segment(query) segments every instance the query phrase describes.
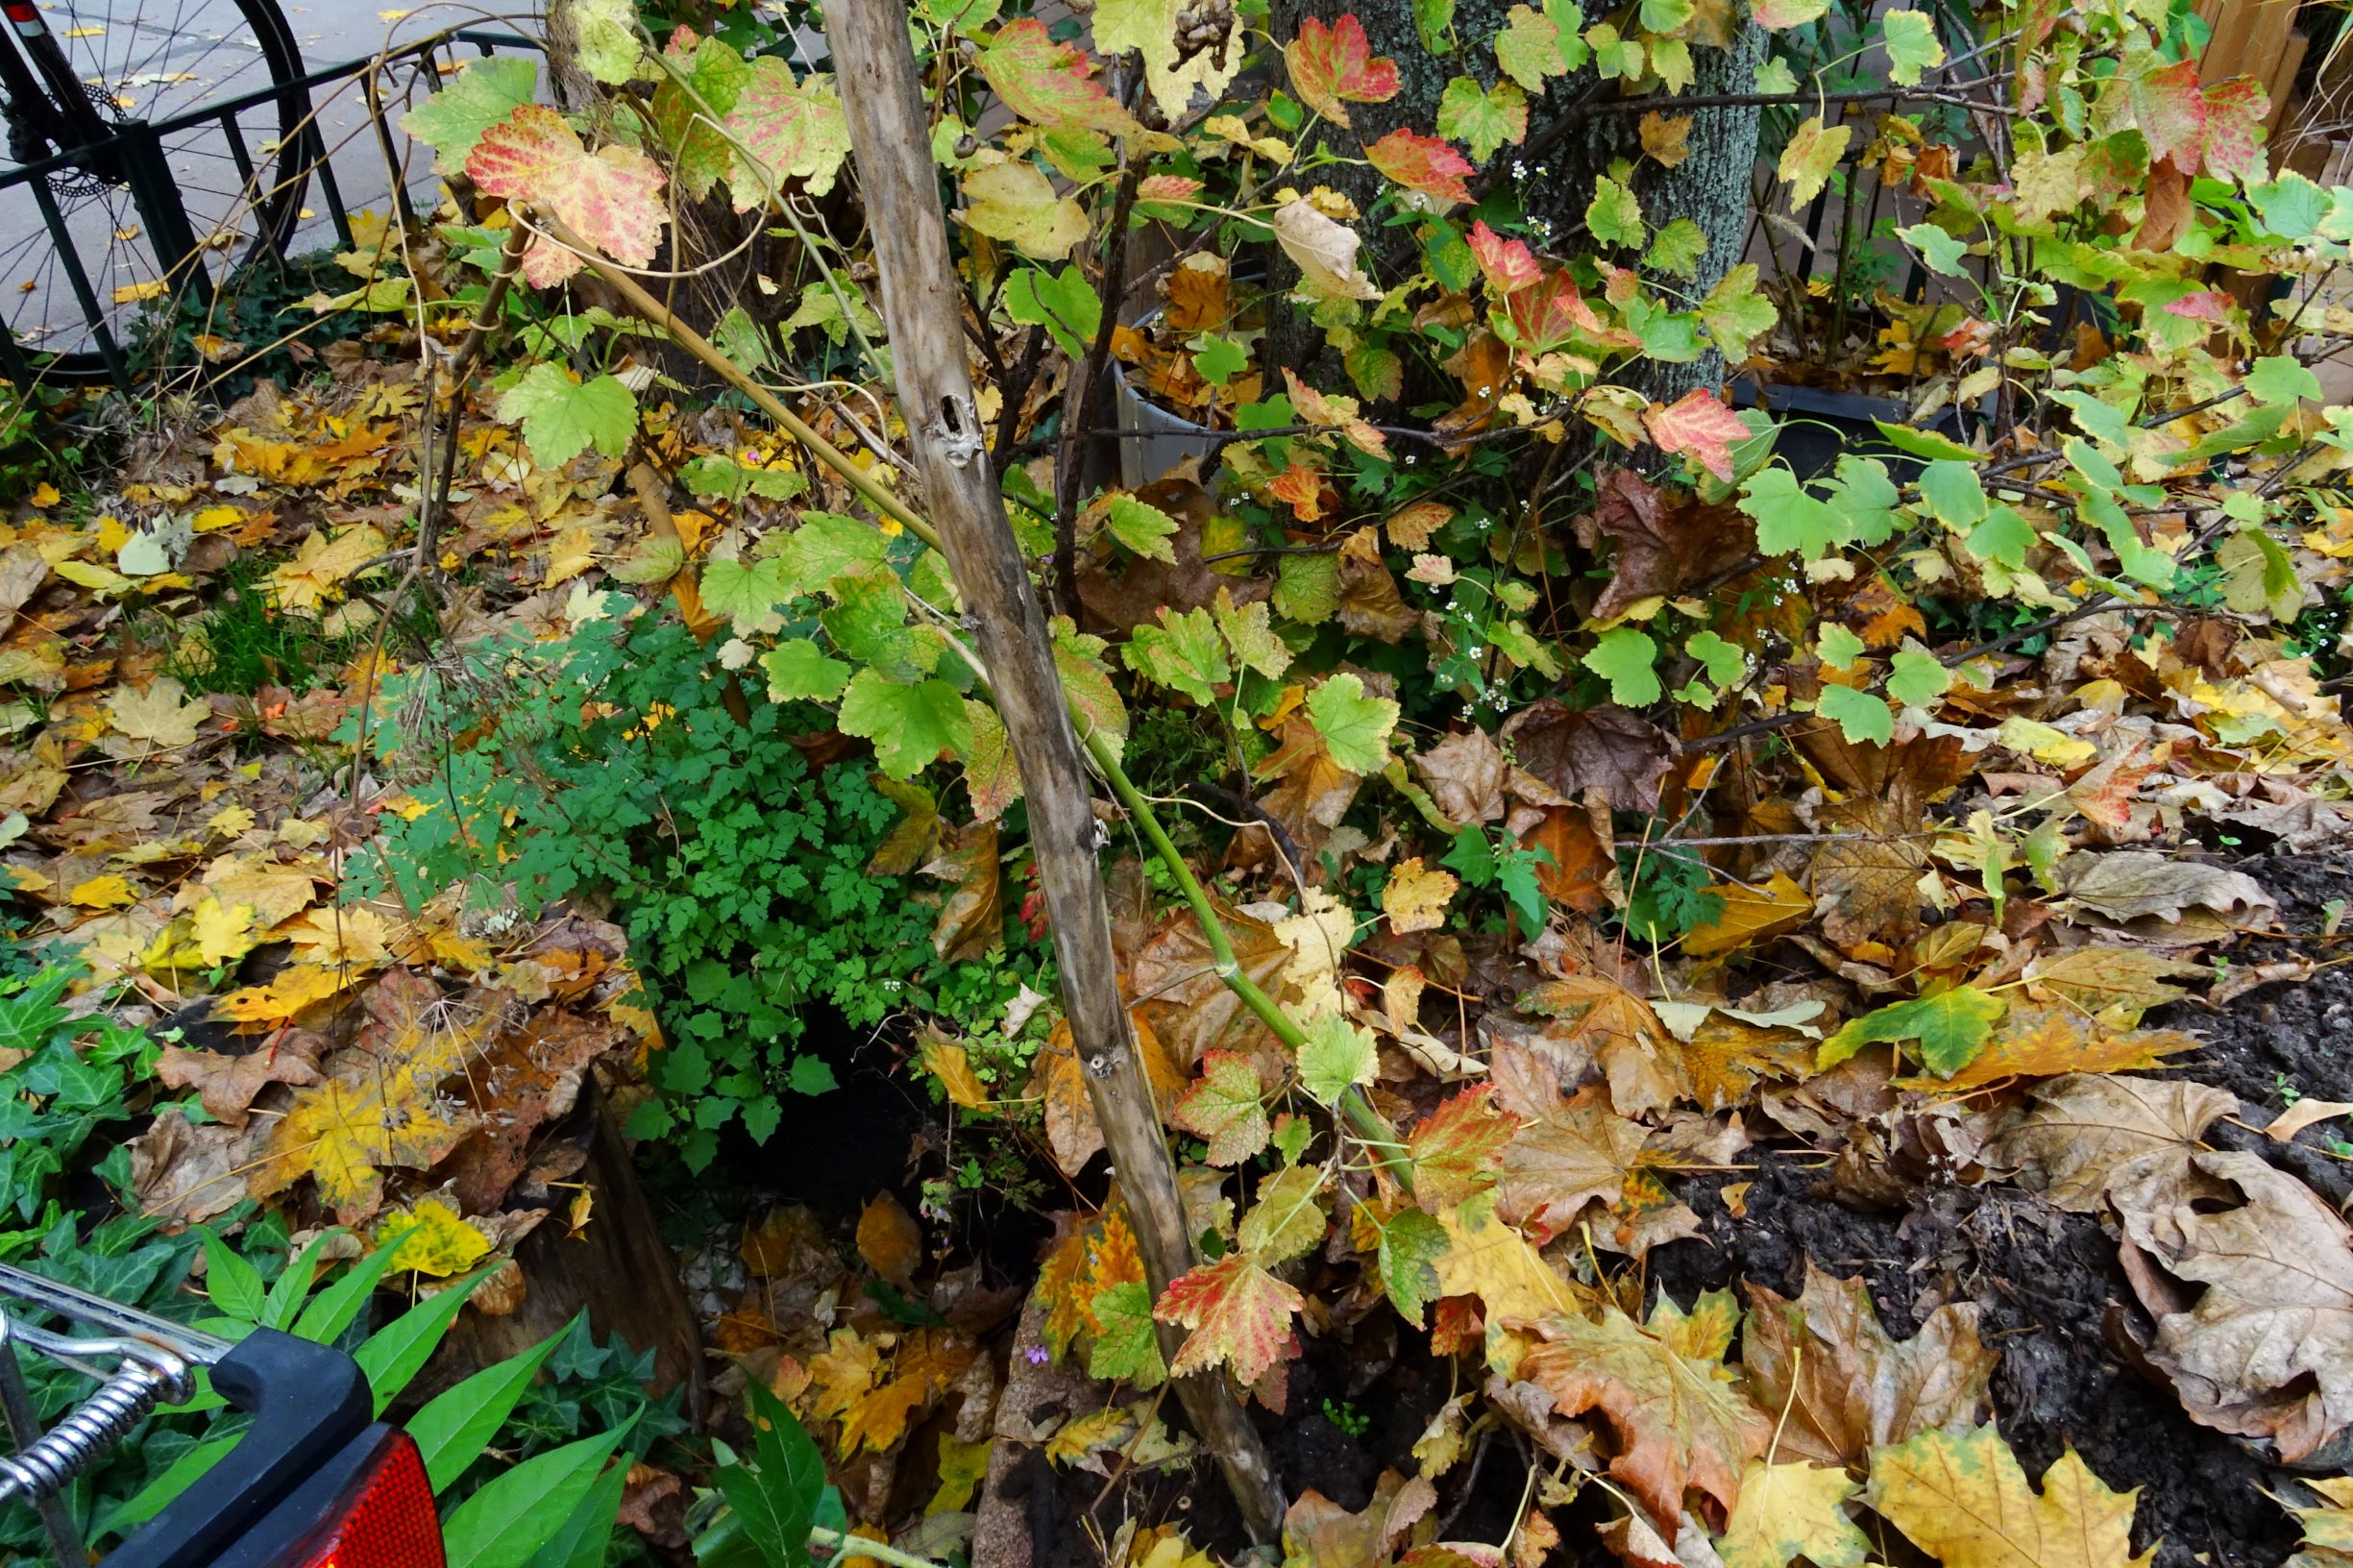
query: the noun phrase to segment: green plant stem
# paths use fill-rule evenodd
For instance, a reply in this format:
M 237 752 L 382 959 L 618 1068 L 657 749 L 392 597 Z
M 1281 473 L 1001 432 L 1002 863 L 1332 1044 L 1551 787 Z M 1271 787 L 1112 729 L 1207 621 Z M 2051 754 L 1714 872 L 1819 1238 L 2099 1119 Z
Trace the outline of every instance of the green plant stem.
M 910 1554 L 870 1538 L 821 1527 L 811 1527 L 809 1541 L 812 1547 L 840 1552 L 845 1558 L 863 1557 L 889 1564 L 894 1568 L 943 1568 L 942 1564 L 930 1559 Z
M 1088 755 L 1135 820 L 1181 892 L 1211 948 L 1214 974 L 1294 1055 L 1307 1044 L 1307 1035 L 1247 973 L 1238 960 L 1231 940 L 1207 893 L 1170 839 L 1151 806 L 1125 772 L 1105 737 L 1089 727 L 1073 707 Z M 1409 1193 L 1412 1188 L 1410 1166 L 1404 1157 L 1402 1142 L 1359 1088 L 1351 1087 L 1338 1097 L 1338 1113 L 1392 1177 Z
M 533 215 L 541 226 L 569 245 L 645 319 L 664 327 L 677 344 L 742 393 L 874 506 L 932 549 L 942 548 L 937 532 L 902 502 L 876 484 L 849 458 L 713 345 L 685 325 L 631 276 L 609 263 L 544 210 Z M 1170 840 L 1163 824 L 1084 713 L 1072 702 L 1069 711 L 1088 755 L 1139 823 L 1184 895 L 1210 946 L 1220 981 L 1293 1052 L 1306 1042 L 1305 1033 L 1241 968 L 1235 956 L 1231 939 L 1205 891 Z M 1410 1168 L 1398 1137 L 1360 1090 L 1352 1087 L 1337 1102 L 1340 1115 L 1400 1186 L 1411 1191 Z

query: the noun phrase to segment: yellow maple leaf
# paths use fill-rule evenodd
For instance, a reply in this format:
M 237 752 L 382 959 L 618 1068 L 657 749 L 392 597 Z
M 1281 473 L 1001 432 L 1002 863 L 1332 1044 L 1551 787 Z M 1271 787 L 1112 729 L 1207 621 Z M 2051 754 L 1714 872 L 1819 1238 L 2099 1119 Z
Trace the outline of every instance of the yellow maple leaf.
M 389 960 L 394 928 L 382 916 L 363 907 L 319 907 L 311 909 L 296 920 L 281 928 L 278 934 L 291 941 L 306 961 L 323 965 L 377 966 Z
M 295 557 L 276 568 L 268 580 L 281 610 L 312 615 L 332 599 L 343 581 L 386 551 L 386 537 L 372 526 L 362 525 L 348 528 L 331 538 L 323 527 L 305 539 Z
M 939 1485 L 924 1509 L 925 1517 L 967 1509 L 986 1474 L 993 1445 L 993 1437 L 967 1443 L 950 1433 L 941 1434 L 938 1467 Z
M 214 1017 L 233 1022 L 276 1024 L 284 1021 L 311 1005 L 341 992 L 349 982 L 334 970 L 318 965 L 292 965 L 264 986 L 243 988 L 222 996 L 214 1006 Z
M 1716 1548 L 1727 1568 L 1783 1568 L 1801 1555 L 1820 1568 L 1852 1568 L 1868 1557 L 1871 1544 L 1842 1508 L 1858 1488 L 1843 1471 L 1797 1462 L 1772 1464 L 1752 1459 L 1742 1477 L 1738 1498 Z
M 379 1246 L 390 1242 L 394 1248 L 390 1268 L 446 1278 L 462 1272 L 492 1250 L 488 1238 L 446 1202 L 429 1196 L 407 1210 L 388 1214 L 374 1232 Z
M 136 888 L 120 874 L 109 874 L 84 880 L 71 890 L 69 896 L 71 902 L 82 907 L 96 909 L 108 909 L 124 907 L 136 902 L 140 895 Z
M 2155 1545 L 2136 1558 L 2129 1553 L 2135 1492 L 2114 1493 L 2094 1475 L 2071 1447 L 2048 1468 L 2038 1496 L 2008 1445 L 1991 1423 L 1967 1432 L 1933 1431 L 1873 1452 L 1868 1503 L 1909 1539 L 1949 1568 L 2141 1568 L 2155 1556 Z
M 1515 1319 L 1532 1321 L 1581 1311 L 1593 1298 L 1590 1291 L 1560 1276 L 1518 1232 L 1494 1214 L 1492 1194 L 1483 1194 L 1436 1215 L 1449 1239 L 1448 1251 L 1434 1262 L 1440 1296 L 1474 1295 L 1483 1301 L 1488 1325 Z M 1507 1346 L 1490 1346 L 1497 1358 L 1516 1364 L 1517 1351 Z
M 543 587 L 554 587 L 586 572 L 597 561 L 598 542 L 590 528 L 575 526 L 563 529 L 550 542 Z
M 188 699 L 184 687 L 176 677 L 159 676 L 143 691 L 119 689 L 107 705 L 114 733 L 110 739 L 130 743 L 119 748 L 109 747 L 112 753 L 130 761 L 184 747 L 196 741 L 202 722 L 211 715 L 208 704 Z
M 970 1066 L 967 1048 L 961 1043 L 934 1031 L 926 1031 L 920 1049 L 921 1066 L 940 1082 L 952 1103 L 965 1109 L 983 1109 L 991 1103 L 990 1092 Z
M 1382 904 L 1397 935 L 1439 928 L 1444 922 L 1446 909 L 1460 884 L 1453 873 L 1426 866 L 1418 855 L 1400 862 L 1390 874 L 1383 890 Z
M 480 1115 L 442 1092 L 440 1087 L 477 1058 L 503 1020 L 500 1008 L 443 1008 L 433 982 L 395 970 L 368 1001 L 375 1017 L 353 1047 L 340 1055 L 331 1080 L 298 1091 L 293 1104 L 272 1128 L 249 1185 L 257 1197 L 267 1197 L 308 1174 L 344 1224 L 355 1223 L 373 1214 L 382 1201 L 382 1166 L 429 1169 L 480 1124 Z M 339 988 L 336 971 L 298 964 L 279 978 L 307 971 Z
M 205 821 L 204 825 L 208 831 L 225 838 L 235 838 L 252 829 L 257 821 L 255 814 L 244 806 L 233 803 L 222 808 Z
M 224 904 L 218 897 L 208 895 L 189 913 L 184 943 L 175 957 L 207 968 L 217 968 L 242 956 L 256 944 L 253 923 L 254 911 L 250 906 Z M 177 961 L 173 967 L 186 967 Z

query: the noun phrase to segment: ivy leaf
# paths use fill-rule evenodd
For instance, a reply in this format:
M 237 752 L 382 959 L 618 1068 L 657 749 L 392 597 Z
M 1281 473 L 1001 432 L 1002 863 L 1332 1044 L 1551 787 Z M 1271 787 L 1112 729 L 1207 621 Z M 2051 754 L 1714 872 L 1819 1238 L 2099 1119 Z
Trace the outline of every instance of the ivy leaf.
M 1623 707 L 1639 708 L 1656 700 L 1664 690 L 1654 667 L 1657 650 L 1656 644 L 1647 633 L 1627 625 L 1604 631 L 1580 662 L 1586 669 L 1609 682 L 1612 700 Z
M 1395 699 L 1366 695 L 1360 675 L 1343 672 L 1331 675 L 1308 693 L 1306 705 L 1311 725 L 1323 740 L 1334 765 L 1363 777 L 1379 773 L 1390 760 L 1387 740 L 1402 711 Z
M 1224 645 L 1209 610 L 1198 607 L 1180 613 L 1162 606 L 1159 625 L 1137 625 L 1122 654 L 1130 669 L 1162 685 L 1182 693 L 1204 706 L 1213 706 L 1217 699 L 1216 686 L 1233 678 Z
M 1176 522 L 1162 510 L 1128 494 L 1113 496 L 1107 510 L 1107 527 L 1114 537 L 1139 555 L 1174 565 L 1177 557 L 1170 540 L 1179 529 Z
M 1851 1020 L 1820 1047 L 1818 1066 L 1825 1069 L 1854 1055 L 1864 1044 L 1882 1041 L 1905 1044 L 1913 1055 L 1939 1077 L 1949 1078 L 1977 1056 L 2008 1006 L 2004 1000 L 1972 986 L 1958 986 L 1934 995 L 1893 1004 Z
M 1628 186 L 1605 175 L 1597 178 L 1594 196 L 1584 213 L 1586 226 L 1596 238 L 1604 243 L 1628 249 L 1639 249 L 1647 238 L 1648 231 L 1639 201 Z
M 1916 648 L 1905 648 L 1893 654 L 1890 661 L 1892 673 L 1885 685 L 1889 696 L 1905 707 L 1928 707 L 1950 687 L 1952 673 L 1930 653 Z
M 1885 746 L 1893 740 L 1893 712 L 1882 698 L 1870 692 L 1844 686 L 1826 686 L 1818 698 L 1816 710 L 1821 717 L 1836 722 L 1849 744 Z
M 944 754 L 968 754 L 973 736 L 961 694 L 946 682 L 933 677 L 912 683 L 894 682 L 875 670 L 860 670 L 846 690 L 837 723 L 844 733 L 873 741 L 878 764 L 889 777 L 907 779 Z
M 1395 61 L 1373 57 L 1363 26 L 1354 14 L 1345 14 L 1330 25 L 1311 15 L 1303 19 L 1297 36 L 1283 48 L 1294 93 L 1318 113 L 1343 128 L 1352 125 L 1345 102 L 1373 104 L 1386 101 L 1399 91 L 1401 83 Z
M 1375 1262 L 1385 1290 L 1402 1317 L 1416 1328 L 1422 1327 L 1426 1309 L 1441 1292 L 1435 1264 L 1448 1253 L 1451 1243 L 1443 1226 L 1419 1207 L 1398 1211 L 1383 1224 Z
M 1207 1139 L 1209 1164 L 1224 1166 L 1239 1164 L 1265 1148 L 1270 1131 L 1262 1101 L 1262 1092 L 1256 1066 L 1250 1056 L 1237 1051 L 1212 1050 L 1201 1059 L 1202 1075 L 1190 1085 L 1172 1110 L 1171 1122 Z
M 1348 1088 L 1372 1083 L 1378 1067 L 1378 1052 L 1370 1033 L 1354 1025 L 1336 1011 L 1319 1014 L 1309 1027 L 1307 1042 L 1299 1049 L 1297 1064 L 1302 1087 L 1309 1095 L 1324 1105 L 1334 1104 Z
M 1452 1096 L 1417 1124 L 1408 1138 L 1416 1199 L 1442 1211 L 1457 1206 L 1494 1186 L 1501 1176 L 1501 1153 L 1520 1123 L 1492 1105 L 1493 1086 L 1484 1083 Z
M 488 127 L 466 159 L 466 171 L 482 194 L 544 206 L 585 242 L 625 265 L 642 266 L 652 260 L 667 213 L 659 198 L 665 181 L 661 169 L 645 153 L 628 146 L 606 146 L 592 156 L 556 110 L 533 104 L 517 108 L 506 121 Z M 559 281 L 580 264 L 567 253 L 553 251 L 530 281 L 543 284 Z
M 1526 94 L 1514 81 L 1500 81 L 1493 89 L 1483 88 L 1473 78 L 1458 76 L 1449 81 L 1442 92 L 1437 114 L 1437 129 L 1441 136 L 1467 144 L 1475 161 L 1483 163 L 1492 159 L 1503 144 L 1522 142 L 1527 133 L 1528 108 Z
M 507 121 L 517 110 L 534 103 L 538 65 L 530 56 L 493 56 L 468 60 L 456 76 L 423 104 L 405 113 L 401 124 L 407 135 L 435 148 L 434 171 L 447 175 L 463 168 L 475 145 L 491 127 Z
M 851 666 L 824 655 L 816 643 L 803 637 L 781 642 L 759 660 L 768 679 L 769 696 L 774 700 L 802 699 L 830 702 L 841 696 L 851 675 Z
M 1791 184 L 1790 201 L 1793 211 L 1810 202 L 1822 189 L 1843 157 L 1852 135 L 1852 127 L 1845 124 L 1826 128 L 1819 114 L 1803 121 L 1784 148 L 1777 166 L 1778 177 Z
M 1688 456 L 1721 480 L 1730 481 L 1735 473 L 1731 448 L 1749 439 L 1751 433 L 1745 422 L 1708 388 L 1698 388 L 1670 404 L 1651 404 L 1642 418 L 1654 443 L 1668 453 Z
M 1368 159 L 1387 180 L 1407 188 L 1446 201 L 1467 204 L 1473 199 L 1465 179 L 1476 167 L 1445 141 L 1400 127 L 1364 148 Z
M 1884 18 L 1883 43 L 1889 61 L 1891 79 L 1900 86 L 1918 86 L 1924 69 L 1943 63 L 1948 56 L 1936 34 L 1932 18 L 1924 12 L 1907 10 L 1890 12 Z
M 1009 317 L 1017 323 L 1044 327 L 1053 341 L 1075 360 L 1085 358 L 1101 326 L 1100 298 L 1075 262 L 1066 266 L 1059 276 L 1041 268 L 1017 268 L 1008 280 L 1002 295 Z
M 1178 1377 L 1226 1364 L 1242 1384 L 1255 1384 L 1284 1360 L 1294 1345 L 1290 1320 L 1305 1303 L 1299 1292 L 1239 1251 L 1172 1280 L 1153 1311 L 1157 1319 L 1192 1330 L 1168 1369 Z
M 520 423 L 526 443 L 541 467 L 559 468 L 592 446 L 605 456 L 621 457 L 638 428 L 638 411 L 633 394 L 615 377 L 604 374 L 585 382 L 576 381 L 564 367 L 545 361 L 532 365 L 500 402 L 496 410 L 501 420 Z
M 1110 94 L 1086 53 L 1074 45 L 1053 42 L 1046 24 L 1034 17 L 1006 22 L 972 61 L 1000 99 L 1020 117 L 1043 128 L 1081 127 L 1116 135 L 1130 135 L 1140 129 L 1128 111 Z
M 1151 1297 L 1147 1286 L 1140 1281 L 1126 1281 L 1095 1293 L 1090 1308 L 1099 1330 L 1090 1349 L 1089 1374 L 1096 1379 L 1128 1382 L 1142 1389 L 1157 1387 L 1166 1376 L 1154 1327 Z
M 724 125 L 736 147 L 728 180 L 737 210 L 764 209 L 785 181 L 805 181 L 809 194 L 821 196 L 831 190 L 850 149 L 846 114 L 828 77 L 819 74 L 801 81 L 779 57 L 763 56 L 757 59 Z

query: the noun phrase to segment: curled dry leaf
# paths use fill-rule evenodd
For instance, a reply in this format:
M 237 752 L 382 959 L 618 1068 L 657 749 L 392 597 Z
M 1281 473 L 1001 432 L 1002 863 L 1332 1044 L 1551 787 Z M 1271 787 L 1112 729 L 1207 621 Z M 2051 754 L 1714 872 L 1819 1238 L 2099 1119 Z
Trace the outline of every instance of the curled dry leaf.
M 1928 1315 L 1914 1337 L 1900 1342 L 1886 1334 L 1862 1279 L 1835 1279 L 1808 1262 L 1802 1292 L 1795 1302 L 1752 1282 L 1741 1360 L 1754 1401 L 1766 1410 L 1788 1411 L 1777 1453 L 1830 1466 L 1860 1468 L 1872 1449 L 1937 1430 L 1970 1424 L 1989 1406 L 1991 1374 L 1998 1357 L 1978 1337 L 1979 1310 L 1972 1304 L 1946 1305 Z
M 2154 851 L 2114 851 L 2100 854 L 2074 854 L 2061 859 L 2056 873 L 2064 897 L 2059 907 L 2068 914 L 2088 913 L 2122 923 L 2146 919 L 2168 923 L 2181 922 L 2186 911 L 2201 908 L 2243 925 L 2258 925 L 2277 911 L 2271 895 L 2246 873 Z
M 2157 1324 L 2153 1338 L 2142 1348 L 2148 1360 L 2172 1380 L 2188 1412 L 2198 1422 L 2240 1436 L 2271 1438 L 2288 1463 L 2308 1456 L 2353 1422 L 2353 1231 L 2307 1186 L 2251 1154 L 2206 1151 L 2176 1160 L 2144 1162 L 2110 1188 L 2124 1229 L 2126 1272 Z
M 1357 233 L 1320 212 L 1302 197 L 1278 208 L 1269 222 L 1279 245 L 1298 266 L 1312 291 L 1330 297 L 1373 301 L 1381 298 L 1381 289 L 1358 268 L 1357 257 L 1360 241 Z
M 1448 734 L 1434 746 L 1409 759 L 1441 813 L 1458 825 L 1497 821 L 1505 815 L 1504 785 L 1508 764 L 1494 738 L 1478 729 Z
M 1679 747 L 1668 733 L 1626 709 L 1608 704 L 1575 710 L 1556 698 L 1545 698 L 1515 713 L 1504 725 L 1501 734 L 1519 767 L 1569 800 L 1590 788 L 1605 791 L 1612 808 L 1653 811 L 1657 805 L 1661 784 Z
M 2180 1169 L 2209 1123 L 2237 1110 L 2237 1097 L 2224 1090 L 2193 1083 L 2099 1074 L 2073 1074 L 2036 1088 L 2033 1108 L 1988 1149 L 1995 1161 L 2018 1168 L 2028 1185 L 2055 1206 L 2078 1213 L 2092 1213 L 2116 1185 L 2138 1182 L 2151 1168 Z

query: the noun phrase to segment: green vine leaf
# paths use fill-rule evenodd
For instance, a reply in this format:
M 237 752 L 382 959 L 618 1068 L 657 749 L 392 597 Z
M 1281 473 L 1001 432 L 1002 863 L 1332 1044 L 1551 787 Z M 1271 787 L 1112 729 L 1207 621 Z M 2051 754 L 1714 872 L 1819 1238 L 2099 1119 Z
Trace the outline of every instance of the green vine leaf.
M 849 683 L 842 701 L 838 723 L 844 733 L 873 741 L 878 764 L 892 778 L 908 778 L 943 755 L 964 756 L 971 747 L 972 734 L 962 696 L 945 681 L 934 678 L 909 683 L 895 682 L 871 669 L 859 671 Z

